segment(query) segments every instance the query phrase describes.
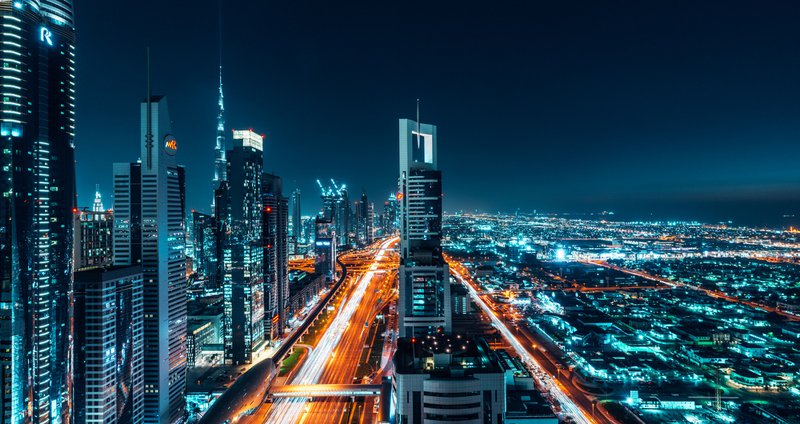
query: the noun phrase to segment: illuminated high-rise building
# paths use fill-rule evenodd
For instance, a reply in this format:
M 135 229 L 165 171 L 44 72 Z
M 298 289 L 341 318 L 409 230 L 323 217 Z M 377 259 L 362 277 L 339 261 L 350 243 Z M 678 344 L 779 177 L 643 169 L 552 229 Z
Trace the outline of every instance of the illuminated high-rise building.
M 225 130 L 224 107 L 224 101 L 222 81 L 222 67 L 220 64 L 219 71 L 218 104 L 217 131 L 216 132 L 215 155 L 214 168 L 213 189 L 219 188 L 220 181 L 227 181 L 227 175 L 226 143 Z
M 73 215 L 73 267 L 75 271 L 85 268 L 111 265 L 113 261 L 113 234 L 114 220 L 112 211 L 89 211 L 85 209 L 75 211 Z
M 248 130 L 233 130 L 233 148 L 227 152 L 227 211 L 221 218 L 226 220 L 229 229 L 224 240 L 224 281 L 223 288 L 224 310 L 224 348 L 225 362 L 231 364 L 252 363 L 253 354 L 265 341 L 264 330 L 265 299 L 263 270 L 262 209 L 263 136 Z
M 141 423 L 143 419 L 143 348 L 142 273 L 140 265 L 128 266 L 93 267 L 75 273 L 74 295 L 75 309 L 75 360 L 73 378 L 75 386 L 75 404 L 74 423 L 125 424 Z
M 143 417 L 144 423 L 179 423 L 185 416 L 187 306 L 185 240 L 185 172 L 183 167 L 176 164 L 178 143 L 172 132 L 166 97 L 149 95 L 141 105 L 141 162 L 114 164 L 114 265 L 142 265 L 144 354 L 143 355 L 144 406 Z
M 288 200 L 283 195 L 281 178 L 272 174 L 264 173 L 263 178 L 263 187 L 262 192 L 263 198 L 264 266 L 263 270 L 265 287 L 267 298 L 266 326 L 270 339 L 275 339 L 281 335 L 288 320 L 287 308 L 290 296 L 288 270 Z
M 0 107 L 0 256 L 0 385 L 0 418 L 3 422 L 20 423 L 66 422 L 70 419 L 72 402 L 71 351 L 70 291 L 72 284 L 72 223 L 75 200 L 74 134 L 75 128 L 75 35 L 72 0 L 17 0 L 0 2 L 0 10 L 3 65 L 0 71 L 3 103 Z
M 398 229 L 398 225 L 397 221 L 398 215 L 398 202 L 396 193 L 391 193 L 384 203 L 383 211 L 381 219 L 382 227 L 382 232 L 384 236 L 395 234 Z
M 401 255 L 399 271 L 399 332 L 401 337 L 409 337 L 431 333 L 441 330 L 449 333 L 452 329 L 452 317 L 450 297 L 449 268 L 442 255 L 441 239 L 442 217 L 442 201 L 441 172 L 437 166 L 436 126 L 401 118 L 399 125 L 400 170 L 398 199 L 400 213 Z
M 290 199 L 291 221 L 291 230 L 290 237 L 291 237 L 295 247 L 300 244 L 305 242 L 305 236 L 303 230 L 302 221 L 301 198 L 301 192 L 299 188 L 292 191 Z M 296 248 L 292 253 L 297 254 Z
M 366 193 L 362 191 L 361 199 L 355 202 L 355 221 L 356 241 L 359 246 L 364 246 L 372 242 L 374 238 L 374 218 L 373 205 L 368 201 Z

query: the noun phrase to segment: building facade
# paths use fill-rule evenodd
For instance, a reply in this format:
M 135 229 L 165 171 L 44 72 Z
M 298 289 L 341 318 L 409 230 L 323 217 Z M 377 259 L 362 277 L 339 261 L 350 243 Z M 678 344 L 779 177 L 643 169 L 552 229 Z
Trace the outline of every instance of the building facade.
M 71 352 L 70 292 L 72 283 L 72 224 L 75 201 L 74 136 L 75 126 L 75 34 L 72 1 L 63 0 L 33 1 L 0 1 L 0 16 L 2 20 L 3 66 L 0 70 L 3 100 L 0 110 L 0 278 L 0 367 L 4 370 L 0 374 L 0 412 L 3 422 L 66 422 L 69 418 L 72 401 Z
M 504 420 L 506 396 L 505 373 L 496 356 L 483 339 L 439 334 L 421 336 L 420 338 L 400 338 L 393 360 L 391 408 L 395 413 L 393 422 L 400 424 L 444 423 L 449 422 L 476 424 L 502 424 Z
M 255 353 L 265 341 L 264 325 L 265 305 L 264 278 L 263 274 L 264 260 L 262 222 L 262 197 L 263 137 L 249 130 L 234 130 L 233 149 L 226 153 L 228 163 L 227 176 L 228 190 L 227 210 L 224 216 L 229 228 L 224 243 L 224 278 L 223 293 L 225 317 L 224 322 L 224 340 L 225 362 L 229 364 L 251 363 Z
M 107 266 L 113 264 L 113 234 L 114 220 L 112 211 L 89 211 L 85 209 L 73 212 L 73 269 L 78 270 L 90 267 Z
M 441 175 L 437 162 L 436 126 L 401 118 L 399 126 L 400 169 L 398 200 L 399 206 L 400 242 L 399 293 L 398 307 L 399 315 L 399 333 L 401 337 L 410 337 L 439 331 L 452 332 L 452 305 L 450 299 L 449 268 L 442 255 L 441 239 L 442 219 L 442 198 Z
M 178 142 L 172 133 L 167 101 L 164 96 L 149 96 L 141 105 L 141 162 L 114 164 L 114 237 L 115 265 L 141 265 L 143 276 L 144 382 L 144 423 L 176 423 L 184 420 L 187 358 L 186 350 L 187 312 L 185 238 L 184 218 L 185 214 L 185 170 L 176 164 Z
M 288 270 L 288 201 L 283 195 L 281 178 L 275 175 L 265 173 L 263 177 L 263 199 L 264 263 L 263 273 L 268 300 L 266 318 L 270 340 L 280 336 L 285 328 L 288 320 L 289 285 Z
M 141 423 L 143 419 L 143 318 L 142 277 L 141 266 L 99 267 L 76 272 L 74 297 L 75 313 L 75 366 L 73 376 L 75 388 L 75 407 L 74 422 L 85 423 L 130 424 Z

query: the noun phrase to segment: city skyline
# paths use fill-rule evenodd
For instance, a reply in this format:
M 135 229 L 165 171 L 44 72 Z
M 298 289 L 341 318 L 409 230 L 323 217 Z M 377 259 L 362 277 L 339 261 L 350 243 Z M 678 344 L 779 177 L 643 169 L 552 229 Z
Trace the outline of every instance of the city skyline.
M 227 129 L 256 127 L 265 133 L 265 170 L 283 175 L 287 189 L 308 192 L 304 213 L 311 216 L 319 204 L 314 179 L 331 177 L 381 199 L 392 190 L 395 178 L 386 165 L 396 160 L 391 124 L 398 116 L 412 118 L 415 98 L 422 98 L 421 119 L 443 126 L 442 145 L 453 153 L 440 164 L 448 176 L 444 210 L 591 212 L 610 210 L 637 219 L 692 219 L 778 226 L 798 209 L 798 175 L 790 161 L 796 153 L 798 87 L 793 78 L 798 64 L 790 41 L 797 38 L 797 9 L 775 3 L 764 4 L 757 19 L 743 2 L 732 2 L 723 10 L 696 4 L 684 10 L 650 5 L 613 8 L 587 5 L 574 10 L 559 6 L 505 6 L 486 13 L 469 7 L 429 6 L 424 14 L 372 5 L 347 5 L 340 10 L 318 5 L 256 5 L 240 2 L 223 6 L 223 66 Z M 76 5 L 82 33 L 78 38 L 80 61 L 77 144 L 79 205 L 90 205 L 95 183 L 103 193 L 110 193 L 109 169 L 82 164 L 112 162 L 132 155 L 136 122 L 130 106 L 144 94 L 144 48 L 152 45 L 154 90 L 170 95 L 176 128 L 192 184 L 187 189 L 188 208 L 209 211 L 211 198 L 201 181 L 211 181 L 218 91 L 217 9 L 210 0 L 207 7 L 197 7 L 187 25 L 174 18 L 178 6 L 158 5 L 159 13 L 150 20 L 139 19 L 149 7 L 120 5 Z M 396 50 L 408 47 L 418 58 L 396 67 Z M 262 16 L 263 25 L 238 25 L 237 15 Z M 119 94 L 98 103 L 99 92 L 111 88 Z M 483 179 L 471 179 L 474 165 L 482 168 Z M 116 148 L 105 149 L 110 136 Z

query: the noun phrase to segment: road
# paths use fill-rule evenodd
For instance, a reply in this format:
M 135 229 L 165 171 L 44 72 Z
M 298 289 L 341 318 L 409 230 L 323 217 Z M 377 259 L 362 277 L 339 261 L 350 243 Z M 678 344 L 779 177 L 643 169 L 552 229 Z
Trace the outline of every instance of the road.
M 320 336 L 313 350 L 288 384 L 352 383 L 369 329 L 364 323 L 371 323 L 379 312 L 387 305 L 394 293 L 392 286 L 394 278 L 393 271 L 397 265 L 396 253 L 390 250 L 398 241 L 397 237 L 380 242 L 375 248 L 345 256 L 342 261 L 348 264 L 348 272 L 352 275 L 343 290 L 344 298 L 325 332 Z M 246 422 L 289 423 L 339 423 L 345 414 L 353 414 L 354 404 L 345 399 L 333 399 L 328 401 L 310 403 L 303 399 L 277 399 L 272 405 L 265 404 Z M 364 409 L 371 411 L 371 405 L 367 408 L 363 408 L 357 413 L 362 414 Z M 356 271 L 350 272 L 351 264 Z
M 472 282 L 468 272 L 459 262 L 449 261 L 450 268 L 452 275 L 469 290 L 472 298 L 489 318 L 501 334 L 526 364 L 539 371 L 537 375 L 540 382 L 560 404 L 562 411 L 577 423 L 584 424 L 597 423 L 591 418 L 591 414 L 586 412 L 585 407 L 581 408 L 573 399 L 579 399 L 583 397 L 571 392 L 557 380 L 550 378 L 549 374 L 531 352 L 532 347 L 529 342 L 523 342 L 509 329 L 507 324 L 503 321 L 478 293 L 477 285 Z

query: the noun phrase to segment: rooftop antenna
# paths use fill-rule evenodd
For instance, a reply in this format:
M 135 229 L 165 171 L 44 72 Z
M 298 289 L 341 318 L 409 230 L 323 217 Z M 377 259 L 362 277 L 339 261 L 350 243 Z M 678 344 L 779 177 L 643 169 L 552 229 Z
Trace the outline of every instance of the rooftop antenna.
M 416 112 L 417 134 L 417 147 L 419 148 L 421 145 L 421 133 L 420 112 L 420 101 L 419 97 L 416 101 Z
M 146 125 L 147 129 L 146 136 L 147 169 L 152 170 L 152 153 L 153 145 L 152 122 L 152 111 L 151 102 L 152 98 L 151 91 L 151 79 L 150 70 L 151 66 L 150 59 L 150 48 L 147 46 L 147 92 L 146 105 L 147 109 L 146 118 Z

